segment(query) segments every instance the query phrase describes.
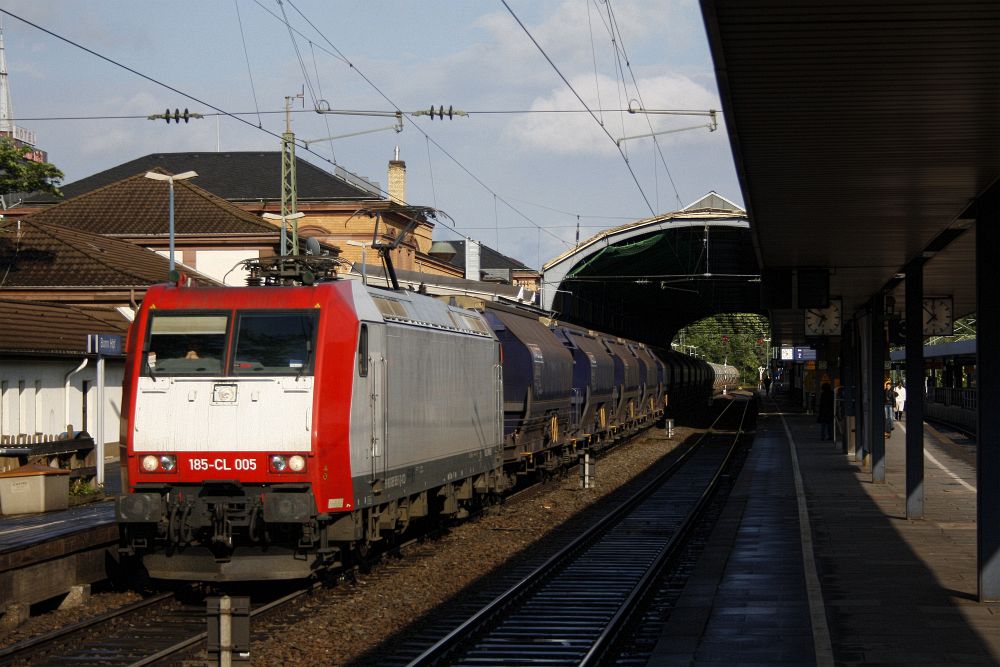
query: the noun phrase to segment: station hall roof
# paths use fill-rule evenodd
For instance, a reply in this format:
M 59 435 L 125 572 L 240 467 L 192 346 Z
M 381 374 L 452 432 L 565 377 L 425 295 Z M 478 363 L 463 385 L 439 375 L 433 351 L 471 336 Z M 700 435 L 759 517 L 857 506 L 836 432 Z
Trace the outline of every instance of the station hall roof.
M 709 315 L 725 312 L 760 312 L 759 276 L 746 214 L 740 207 L 713 191 L 685 208 L 605 230 L 543 266 L 542 306 L 556 311 L 558 318 L 657 345 L 667 345 L 679 329 Z

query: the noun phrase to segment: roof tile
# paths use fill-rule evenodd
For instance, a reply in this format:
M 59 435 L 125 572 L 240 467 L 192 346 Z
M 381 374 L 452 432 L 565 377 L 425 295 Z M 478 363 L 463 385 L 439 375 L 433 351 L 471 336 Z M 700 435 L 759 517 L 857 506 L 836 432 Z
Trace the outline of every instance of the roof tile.
M 264 152 L 166 153 L 150 154 L 71 183 L 59 186 L 66 199 L 76 197 L 137 174 L 159 168 L 174 174 L 190 170 L 198 171 L 198 182 L 202 187 L 216 195 L 230 201 L 281 201 L 281 153 L 277 151 Z M 297 194 L 299 201 L 358 200 L 371 200 L 372 194 L 297 157 L 296 162 Z M 25 203 L 52 203 L 60 199 L 50 195 L 38 194 L 28 198 Z
M 31 219 L 42 223 L 58 225 L 97 234 L 112 236 L 164 236 L 169 234 L 169 182 L 149 179 L 142 172 L 67 200 L 33 215 Z M 276 234 L 277 230 L 275 226 L 213 194 L 190 181 L 174 181 L 174 223 L 176 235 L 253 234 Z M 163 169 L 155 168 L 157 172 L 167 174 Z
M 0 352 L 23 352 L 81 354 L 86 352 L 86 335 L 93 333 L 107 333 L 125 335 L 129 324 L 127 320 L 112 307 L 87 308 L 62 304 L 5 300 L 0 300 L 0 318 L 5 324 L 0 330 Z
M 52 288 L 56 287 L 101 289 L 144 288 L 167 279 L 170 261 L 156 253 L 128 242 L 54 225 L 44 224 L 34 217 L 23 220 L 0 220 L 0 293 L 5 289 Z M 211 279 L 199 276 L 199 280 L 214 283 Z

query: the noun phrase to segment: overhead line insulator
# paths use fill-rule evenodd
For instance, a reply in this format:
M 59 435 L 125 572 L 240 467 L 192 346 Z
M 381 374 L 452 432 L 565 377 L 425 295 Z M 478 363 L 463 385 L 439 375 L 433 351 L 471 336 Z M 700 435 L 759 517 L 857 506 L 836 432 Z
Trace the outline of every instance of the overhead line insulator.
M 427 115 L 433 120 L 435 116 L 439 119 L 443 120 L 446 116 L 450 120 L 457 116 L 468 116 L 468 113 L 460 110 L 456 110 L 451 104 L 446 110 L 443 105 L 436 107 L 432 104 L 429 111 L 418 111 L 413 113 L 414 116 Z
M 191 119 L 198 119 L 203 118 L 203 115 L 195 112 L 191 112 L 186 107 L 182 112 L 176 107 L 172 112 L 168 107 L 163 114 L 156 114 L 146 117 L 150 120 L 164 119 L 167 124 L 170 124 L 171 120 L 179 124 L 182 119 L 186 124 Z

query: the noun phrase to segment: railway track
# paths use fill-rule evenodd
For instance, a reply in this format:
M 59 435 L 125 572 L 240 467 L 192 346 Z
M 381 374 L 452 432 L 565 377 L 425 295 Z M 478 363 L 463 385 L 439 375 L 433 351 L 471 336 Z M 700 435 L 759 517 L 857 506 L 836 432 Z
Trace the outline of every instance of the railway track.
M 743 410 L 735 432 L 708 431 L 697 445 L 631 498 L 513 586 L 506 590 L 409 662 L 410 667 L 433 665 L 536 664 L 561 665 L 593 665 L 607 658 L 629 622 L 643 608 L 644 597 L 667 563 L 679 552 L 691 527 L 711 496 L 728 461 L 741 440 L 743 420 L 750 407 L 750 401 L 733 401 L 719 419 L 733 419 L 732 410 Z
M 204 603 L 183 603 L 169 594 L 162 594 L 81 623 L 0 650 L 0 665 L 135 665 L 174 664 L 204 650 L 206 636 L 206 614 Z M 308 591 L 301 590 L 266 605 L 257 605 L 251 610 L 252 627 L 256 627 L 269 612 L 288 604 Z M 531 497 L 542 489 L 545 485 L 533 485 L 507 498 L 507 502 Z M 514 577 L 515 581 L 527 576 L 532 568 L 527 567 Z M 475 609 L 468 609 L 465 616 L 452 618 L 456 625 Z M 396 546 L 403 551 L 408 542 Z
M 174 593 L 162 593 L 133 604 L 0 650 L 0 665 L 71 665 L 75 667 L 122 666 L 138 667 L 146 665 L 166 664 L 178 656 L 203 647 L 206 637 L 206 608 L 204 600 L 184 603 Z M 311 587 L 294 591 L 272 600 L 255 604 L 250 613 L 251 618 L 264 616 L 292 603 L 312 591 Z

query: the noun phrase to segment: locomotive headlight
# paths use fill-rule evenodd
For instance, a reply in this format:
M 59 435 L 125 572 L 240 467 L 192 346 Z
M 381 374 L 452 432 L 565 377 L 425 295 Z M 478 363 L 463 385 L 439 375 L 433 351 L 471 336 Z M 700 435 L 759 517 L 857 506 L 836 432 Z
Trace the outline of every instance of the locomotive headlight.
M 161 455 L 147 455 L 142 458 L 141 463 L 143 471 L 148 472 L 172 472 L 176 470 L 176 455 L 163 454 Z
M 272 455 L 271 460 L 271 466 L 273 470 L 277 472 L 281 472 L 285 471 L 288 467 L 288 462 L 287 457 L 281 455 Z
M 306 463 L 305 458 L 300 455 L 292 455 L 288 460 L 288 466 L 291 471 L 296 472 L 300 472 L 304 470 Z

